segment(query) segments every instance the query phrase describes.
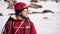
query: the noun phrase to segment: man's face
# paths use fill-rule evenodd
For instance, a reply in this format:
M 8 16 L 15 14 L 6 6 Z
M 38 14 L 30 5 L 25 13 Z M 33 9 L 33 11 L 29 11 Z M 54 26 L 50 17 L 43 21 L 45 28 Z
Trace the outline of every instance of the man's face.
M 29 10 L 25 9 L 23 10 L 22 11 L 22 16 L 27 18 L 28 16 L 28 11 Z

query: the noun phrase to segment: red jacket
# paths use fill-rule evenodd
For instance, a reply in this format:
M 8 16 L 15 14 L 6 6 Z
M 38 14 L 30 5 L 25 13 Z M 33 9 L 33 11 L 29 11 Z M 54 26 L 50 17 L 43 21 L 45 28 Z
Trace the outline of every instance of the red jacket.
M 6 30 L 6 32 L 4 31 L 4 33 L 3 34 L 7 33 L 6 34 L 24 34 L 25 31 L 26 31 L 26 34 L 37 34 L 35 28 L 33 24 L 30 20 L 29 23 L 28 22 L 27 20 L 23 21 L 23 20 L 14 20 L 14 19 L 8 20 L 8 22 L 6 23 L 5 30 Z M 24 31 L 25 28 L 27 29 Z M 21 25 L 21 23 L 23 24 Z M 29 25 L 29 23 L 31 24 Z M 20 27 L 20 25 L 22 26 Z M 12 20 L 12 21 L 11 20 Z M 23 23 L 22 23 L 23 22 Z M 30 26 L 30 27 L 29 27 Z

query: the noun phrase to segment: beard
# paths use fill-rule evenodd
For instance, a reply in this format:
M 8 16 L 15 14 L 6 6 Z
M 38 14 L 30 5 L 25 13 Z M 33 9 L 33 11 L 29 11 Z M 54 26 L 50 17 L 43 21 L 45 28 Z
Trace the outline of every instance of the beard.
M 19 16 L 26 20 L 30 20 L 29 17 L 24 16 L 20 15 Z

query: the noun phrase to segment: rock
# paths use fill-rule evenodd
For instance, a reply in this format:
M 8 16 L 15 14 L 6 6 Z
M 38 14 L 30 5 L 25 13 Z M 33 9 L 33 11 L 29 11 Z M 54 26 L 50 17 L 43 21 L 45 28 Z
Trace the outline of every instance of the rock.
M 38 0 L 32 0 L 29 2 L 38 2 Z
M 47 0 L 38 0 L 41 1 L 49 1 Z
M 41 12 L 32 12 L 32 14 L 41 14 Z
M 10 0 L 8 1 L 8 5 L 7 9 L 13 9 L 13 7 L 16 3 L 18 1 L 14 0 Z
M 31 8 L 37 8 L 35 9 L 39 8 L 42 8 L 42 5 L 40 5 L 32 4 L 28 6 Z
M 42 14 L 43 13 L 55 13 L 50 10 L 43 10 Z
M 43 17 L 43 19 L 48 19 L 48 17 Z
M 2 12 L 1 14 L 0 12 L 0 16 L 3 16 Z

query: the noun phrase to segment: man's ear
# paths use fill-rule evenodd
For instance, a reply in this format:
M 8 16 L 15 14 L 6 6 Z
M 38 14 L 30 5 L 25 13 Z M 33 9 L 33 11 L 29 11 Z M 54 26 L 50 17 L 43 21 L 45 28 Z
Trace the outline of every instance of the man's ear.
M 21 15 L 21 13 L 18 14 Z

